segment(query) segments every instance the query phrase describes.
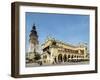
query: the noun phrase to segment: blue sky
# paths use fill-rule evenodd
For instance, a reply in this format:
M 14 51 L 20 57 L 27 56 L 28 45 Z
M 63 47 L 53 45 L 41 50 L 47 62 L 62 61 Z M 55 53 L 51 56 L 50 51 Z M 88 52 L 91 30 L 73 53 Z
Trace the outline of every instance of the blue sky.
M 39 38 L 39 40 L 38 38 L 40 44 L 41 44 L 45 41 L 47 36 L 50 35 L 55 38 L 55 39 L 60 40 L 64 42 L 67 42 L 73 44 L 79 44 L 77 43 L 82 42 L 89 43 L 89 15 L 81 15 L 65 14 L 56 14 L 42 13 L 38 13 L 26 12 L 26 16 L 25 14 L 26 20 L 26 50 L 29 46 L 29 35 L 33 25 L 35 23 L 37 31 Z

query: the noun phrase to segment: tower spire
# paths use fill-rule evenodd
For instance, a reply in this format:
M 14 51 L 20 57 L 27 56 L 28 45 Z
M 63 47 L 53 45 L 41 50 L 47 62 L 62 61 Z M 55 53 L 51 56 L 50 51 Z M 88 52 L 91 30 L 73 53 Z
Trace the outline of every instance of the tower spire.
M 30 37 L 33 35 L 38 38 L 38 37 L 35 24 L 33 24 L 32 29 L 30 33 Z
M 34 22 L 32 29 L 36 30 L 36 27 Z

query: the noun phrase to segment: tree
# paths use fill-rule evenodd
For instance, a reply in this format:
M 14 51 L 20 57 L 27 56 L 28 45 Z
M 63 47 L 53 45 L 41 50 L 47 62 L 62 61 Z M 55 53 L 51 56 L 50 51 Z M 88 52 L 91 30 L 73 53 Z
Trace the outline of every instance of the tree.
M 40 54 L 36 53 L 34 59 L 37 60 L 41 59 L 41 58 Z

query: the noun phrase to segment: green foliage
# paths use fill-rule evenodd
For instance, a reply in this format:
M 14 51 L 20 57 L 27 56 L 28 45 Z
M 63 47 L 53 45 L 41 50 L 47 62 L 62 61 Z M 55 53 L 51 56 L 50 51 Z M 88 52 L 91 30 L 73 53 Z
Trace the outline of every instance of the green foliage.
M 34 59 L 37 60 L 41 59 L 41 58 L 40 54 L 36 53 Z

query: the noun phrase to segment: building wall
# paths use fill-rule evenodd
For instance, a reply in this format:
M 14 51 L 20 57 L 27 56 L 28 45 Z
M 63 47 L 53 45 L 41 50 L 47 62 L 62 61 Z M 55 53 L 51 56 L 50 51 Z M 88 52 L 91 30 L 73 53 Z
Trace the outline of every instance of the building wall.
M 47 42 L 45 42 L 42 46 L 43 49 L 45 49 L 45 52 L 48 51 L 52 54 L 48 55 L 51 56 L 52 62 L 53 63 L 65 62 L 68 61 L 66 62 L 74 61 L 74 62 L 88 60 L 90 59 L 85 55 L 87 55 L 87 51 L 86 48 L 88 47 L 81 45 L 83 46 L 79 45 L 81 46 L 75 46 L 68 44 L 64 44 L 66 43 L 59 42 L 55 40 L 47 40 Z M 45 55 L 49 56 L 46 54 L 48 53 L 44 54 Z M 52 43 L 56 42 L 55 43 L 55 44 Z

